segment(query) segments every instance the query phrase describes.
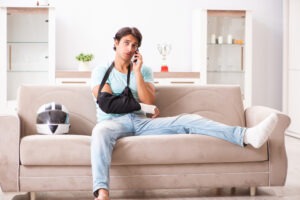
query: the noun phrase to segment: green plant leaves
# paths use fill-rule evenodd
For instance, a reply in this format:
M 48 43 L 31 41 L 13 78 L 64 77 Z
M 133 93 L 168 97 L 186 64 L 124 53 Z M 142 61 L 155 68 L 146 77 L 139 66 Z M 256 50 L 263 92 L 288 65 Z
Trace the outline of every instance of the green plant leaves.
M 80 54 L 76 56 L 76 58 L 78 61 L 87 62 L 91 61 L 94 57 L 93 54 L 88 54 L 80 53 Z

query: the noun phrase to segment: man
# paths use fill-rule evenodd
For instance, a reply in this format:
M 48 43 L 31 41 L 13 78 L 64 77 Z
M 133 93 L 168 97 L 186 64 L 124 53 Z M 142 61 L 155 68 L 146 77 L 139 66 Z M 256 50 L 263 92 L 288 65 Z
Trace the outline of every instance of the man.
M 152 118 L 147 118 L 142 111 L 137 111 L 125 114 L 110 114 L 103 112 L 97 105 L 97 113 L 98 123 L 94 128 L 92 133 L 91 150 L 91 157 L 93 180 L 93 190 L 96 200 L 109 200 L 109 171 L 112 153 L 116 141 L 122 137 L 157 134 L 203 134 L 222 139 L 241 146 L 249 144 L 256 148 L 260 148 L 267 140 L 275 126 L 278 119 L 275 113 L 271 115 L 255 127 L 246 129 L 245 127 L 230 126 L 213 121 L 194 114 L 186 114 L 173 117 L 157 118 L 160 111 L 156 108 Z M 135 99 L 142 103 L 149 104 L 155 104 L 155 89 L 153 83 L 153 77 L 151 69 L 143 65 L 143 58 L 141 54 L 138 50 L 141 44 L 142 36 L 137 28 L 124 27 L 117 32 L 114 38 L 114 46 L 115 54 L 114 65 L 109 77 L 101 91 L 115 95 L 119 95 L 127 85 L 127 74 L 130 69 L 130 79 L 129 86 Z M 93 70 L 91 86 L 93 95 L 97 98 L 99 87 L 108 67 L 98 67 Z M 130 62 L 133 57 L 136 62 Z

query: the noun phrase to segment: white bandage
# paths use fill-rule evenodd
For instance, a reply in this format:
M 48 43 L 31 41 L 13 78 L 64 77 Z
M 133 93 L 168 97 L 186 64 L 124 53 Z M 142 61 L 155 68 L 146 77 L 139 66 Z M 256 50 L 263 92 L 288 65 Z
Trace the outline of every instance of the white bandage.
M 155 109 L 156 107 L 157 106 L 148 104 L 140 103 L 141 107 L 141 110 L 145 112 L 146 113 L 156 114 L 155 113 Z

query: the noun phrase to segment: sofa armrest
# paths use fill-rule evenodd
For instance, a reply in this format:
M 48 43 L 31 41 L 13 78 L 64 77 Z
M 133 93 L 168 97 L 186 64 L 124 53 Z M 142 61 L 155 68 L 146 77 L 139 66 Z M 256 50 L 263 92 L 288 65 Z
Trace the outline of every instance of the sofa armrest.
M 19 191 L 18 183 L 19 169 L 19 155 L 20 133 L 20 121 L 18 115 L 9 114 L 11 115 L 0 115 L 0 185 L 3 192 L 15 192 Z
M 276 127 L 271 135 L 268 140 L 268 148 L 270 168 L 269 170 L 270 172 L 270 186 L 281 186 L 285 184 L 287 173 L 287 158 L 285 146 L 285 132 L 288 127 L 290 123 L 290 118 L 286 115 L 277 110 L 270 108 L 262 106 L 255 106 L 247 108 L 245 111 L 246 127 L 250 127 L 254 126 L 260 122 L 273 112 L 277 113 L 279 118 Z

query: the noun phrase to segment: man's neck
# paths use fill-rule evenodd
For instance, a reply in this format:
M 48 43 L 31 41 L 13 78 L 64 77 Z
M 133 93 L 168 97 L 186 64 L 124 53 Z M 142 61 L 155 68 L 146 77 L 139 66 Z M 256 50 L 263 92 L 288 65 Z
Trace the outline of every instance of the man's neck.
M 129 62 L 123 61 L 125 60 L 115 59 L 114 64 L 116 69 L 121 72 L 123 73 L 127 73 L 128 66 L 130 65 L 130 60 Z

